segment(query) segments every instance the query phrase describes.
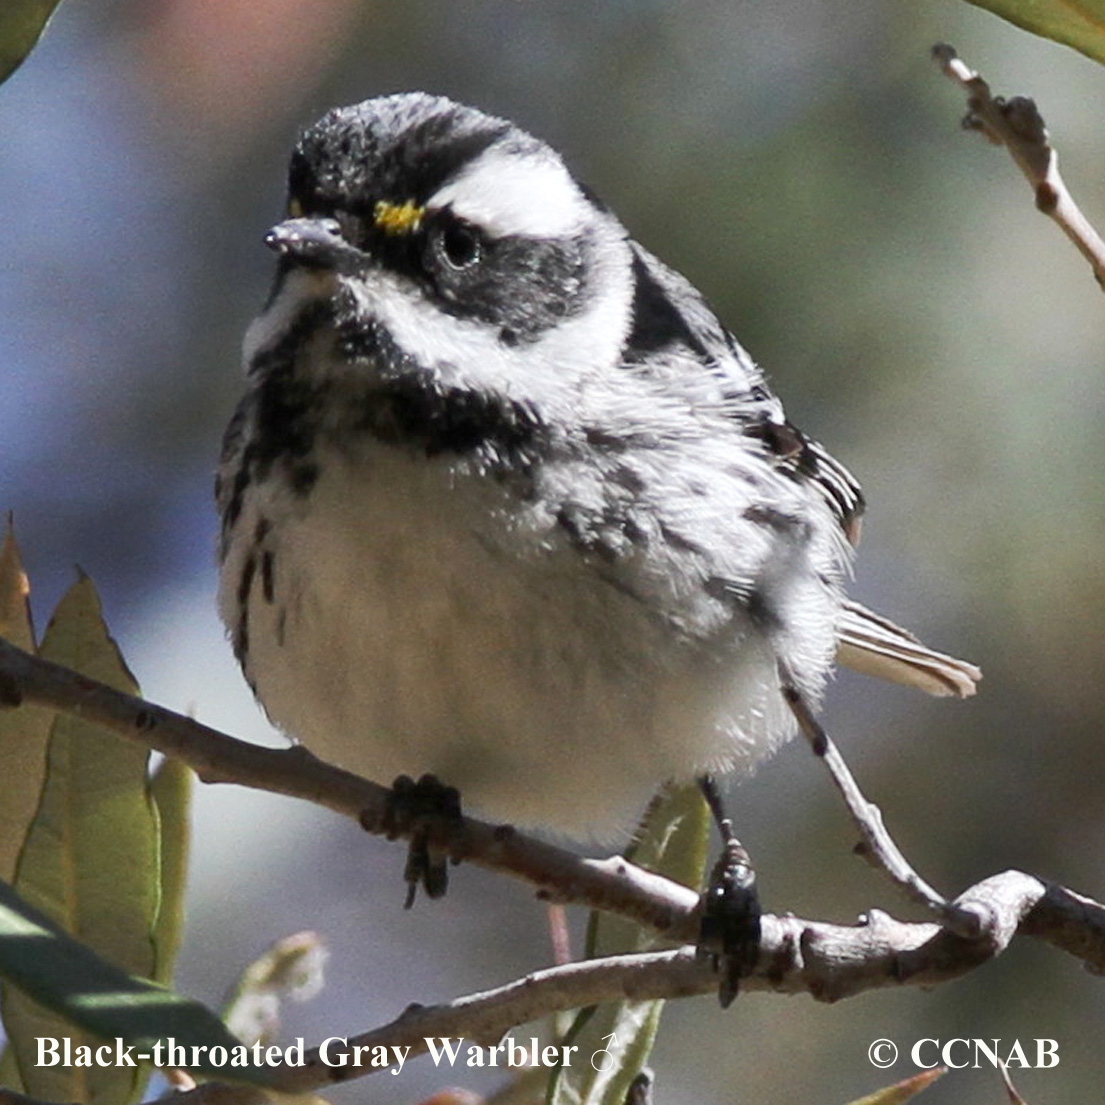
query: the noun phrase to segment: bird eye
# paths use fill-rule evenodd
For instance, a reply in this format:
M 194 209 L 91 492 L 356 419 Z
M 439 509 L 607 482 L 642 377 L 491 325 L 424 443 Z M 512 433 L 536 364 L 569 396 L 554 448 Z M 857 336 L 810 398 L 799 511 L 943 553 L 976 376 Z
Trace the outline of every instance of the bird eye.
M 435 244 L 438 252 L 451 267 L 458 270 L 469 269 L 481 259 L 481 242 L 477 230 L 463 223 L 452 220 L 439 228 L 435 236 Z

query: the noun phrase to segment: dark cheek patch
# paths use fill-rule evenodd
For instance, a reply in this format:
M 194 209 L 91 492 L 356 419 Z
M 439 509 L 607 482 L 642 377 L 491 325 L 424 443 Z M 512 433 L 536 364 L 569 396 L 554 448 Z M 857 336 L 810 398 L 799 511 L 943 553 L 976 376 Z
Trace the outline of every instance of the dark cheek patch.
M 584 245 L 576 240 L 537 240 L 509 236 L 485 243 L 481 261 L 469 271 L 434 273 L 434 286 L 443 309 L 454 316 L 478 319 L 498 328 L 500 340 L 506 345 L 515 346 L 537 340 L 546 331 L 579 312 L 583 307 L 586 290 Z

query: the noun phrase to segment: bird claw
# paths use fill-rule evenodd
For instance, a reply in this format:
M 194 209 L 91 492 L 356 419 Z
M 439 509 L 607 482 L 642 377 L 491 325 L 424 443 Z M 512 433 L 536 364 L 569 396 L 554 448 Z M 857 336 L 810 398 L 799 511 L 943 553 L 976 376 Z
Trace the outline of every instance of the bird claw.
M 425 774 L 416 781 L 403 774 L 394 781 L 384 821 L 385 834 L 390 841 L 406 835 L 410 841 L 404 876 L 408 888 L 404 908 L 411 909 L 420 885 L 431 900 L 444 897 L 448 886 L 448 856 L 430 842 L 435 828 L 443 821 L 459 821 L 462 815 L 459 793 L 456 788 L 444 785 L 433 775 Z
M 718 823 L 725 839 L 722 853 L 713 870 L 710 883 L 703 895 L 700 946 L 705 954 L 710 955 L 719 974 L 719 1003 L 726 1009 L 738 994 L 740 981 L 752 972 L 758 959 L 761 933 L 761 910 L 756 889 L 756 877 L 748 853 L 733 834 L 729 822 L 725 820 Z

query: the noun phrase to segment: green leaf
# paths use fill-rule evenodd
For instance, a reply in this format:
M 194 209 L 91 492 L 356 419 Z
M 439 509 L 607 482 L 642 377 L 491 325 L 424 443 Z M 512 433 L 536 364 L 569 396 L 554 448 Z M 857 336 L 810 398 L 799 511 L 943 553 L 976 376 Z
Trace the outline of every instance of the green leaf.
M 171 1040 L 191 1051 L 192 1046 L 240 1047 L 242 1043 L 229 1034 L 217 1016 L 203 1005 L 142 978 L 135 977 L 100 958 L 19 897 L 7 883 L 0 883 L 0 972 L 41 1004 L 92 1034 L 91 1045 L 120 1038 L 134 1050 L 130 1057 L 138 1062 L 140 1055 L 153 1055 L 157 1042 Z M 206 1068 L 222 1077 L 227 1075 L 264 1086 L 272 1076 L 265 1067 Z M 119 1097 L 82 1096 L 79 1101 L 119 1102 Z M 72 1030 L 47 1035 L 73 1037 Z
M 13 1049 L 9 1046 L 5 1046 L 0 1057 L 0 1087 L 21 1093 L 25 1092 Z
M 27 902 L 128 974 L 152 977 L 156 966 L 152 934 L 160 903 L 158 814 L 148 794 L 148 750 L 75 718 L 59 716 L 54 719 L 48 746 L 46 777 L 37 810 L 18 862 L 15 887 Z M 37 1037 L 71 1034 L 56 1015 L 6 987 L 3 994 L 4 1020 L 27 1094 L 44 1099 L 120 1103 L 139 1098 L 149 1069 L 37 1067 Z M 41 655 L 132 694 L 138 690 L 103 622 L 99 600 L 90 581 L 82 576 L 62 599 L 43 639 Z
M 5 536 L 0 548 L 0 636 L 10 641 L 26 651 L 34 651 L 35 645 L 29 601 L 30 587 L 15 539 L 12 519 L 9 515 L 5 529 Z
M 184 890 L 186 885 L 190 831 L 190 808 L 194 772 L 178 760 L 165 759 L 154 776 L 150 789 L 157 810 L 160 830 L 160 902 L 153 937 L 155 956 L 153 979 L 166 985 L 171 982 L 182 935 Z
M 0 762 L 5 766 L 0 775 L 0 878 L 10 881 L 14 879 L 17 859 L 38 803 L 41 782 L 45 773 L 46 747 L 54 713 L 39 707 L 26 706 L 18 709 L 0 709 Z M 36 651 L 28 599 L 29 587 L 9 519 L 5 536 L 0 549 L 0 635 L 26 651 Z
M 60 0 L 4 0 L 0 7 L 0 83 L 6 80 L 20 65 L 36 44 Z
M 1101 63 L 1105 63 L 1105 0 L 968 0 L 973 4 L 988 10 L 1024 29 L 1068 46 Z
M 0 776 L 0 880 L 13 881 L 17 862 L 27 831 L 36 810 L 45 769 L 46 747 L 53 718 L 53 712 L 37 707 L 26 706 L 19 709 L 0 709 L 0 762 L 6 766 Z M 30 586 L 15 539 L 12 520 L 9 514 L 3 542 L 0 546 L 0 636 L 26 651 L 35 652 L 36 647 L 29 601 Z M 0 1085 L 21 1093 L 24 1089 L 13 1049 L 6 1045 L 0 1058 Z
M 550 1105 L 623 1105 L 629 1087 L 648 1060 L 657 1031 L 664 1002 L 656 1001 L 626 1001 L 580 1011 L 564 1042 L 579 1046 L 577 1065 L 555 1071 L 547 1099 Z M 636 863 L 693 887 L 701 886 L 706 863 L 711 819 L 697 784 L 666 788 L 651 804 L 633 846 L 625 854 Z M 588 957 L 651 950 L 658 941 L 628 920 L 597 913 L 591 916 L 588 941 Z

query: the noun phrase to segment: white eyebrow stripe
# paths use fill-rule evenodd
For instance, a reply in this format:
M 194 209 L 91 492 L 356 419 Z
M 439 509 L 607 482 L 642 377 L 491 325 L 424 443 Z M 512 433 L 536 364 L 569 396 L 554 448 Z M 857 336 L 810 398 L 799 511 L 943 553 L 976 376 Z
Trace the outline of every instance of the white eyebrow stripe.
M 457 216 L 483 228 L 493 236 L 515 235 L 536 238 L 565 237 L 580 233 L 594 213 L 561 161 L 550 151 L 532 149 L 521 152 L 493 146 L 478 157 L 438 191 L 426 204 L 431 209 L 450 206 Z

